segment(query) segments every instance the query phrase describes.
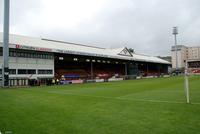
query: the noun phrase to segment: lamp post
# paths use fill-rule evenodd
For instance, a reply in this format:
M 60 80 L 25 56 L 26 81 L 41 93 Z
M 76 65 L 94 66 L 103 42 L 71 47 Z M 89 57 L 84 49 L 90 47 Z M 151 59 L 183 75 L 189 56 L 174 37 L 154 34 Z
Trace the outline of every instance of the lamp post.
M 178 61 L 177 48 L 177 40 L 176 36 L 178 33 L 178 28 L 177 27 L 173 27 L 172 33 L 174 36 L 175 43 L 174 41 L 175 45 L 175 49 L 176 57 L 176 71 L 178 68 Z
M 9 58 L 9 10 L 10 0 L 4 0 L 4 17 L 3 32 L 3 58 L 2 73 L 2 83 L 3 87 L 8 87 L 9 85 L 9 64 L 8 66 Z

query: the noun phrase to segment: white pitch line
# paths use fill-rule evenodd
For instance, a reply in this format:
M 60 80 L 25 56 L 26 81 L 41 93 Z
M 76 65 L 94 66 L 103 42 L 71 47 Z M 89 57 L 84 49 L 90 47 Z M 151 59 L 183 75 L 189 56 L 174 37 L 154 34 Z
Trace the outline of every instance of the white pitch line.
M 113 97 L 100 96 L 88 95 L 78 94 L 70 93 L 66 93 L 54 91 L 48 91 L 48 93 L 52 93 L 64 95 L 70 95 L 77 96 L 90 97 L 101 98 L 114 99 Z
M 149 92 L 156 93 L 154 92 L 159 93 L 164 93 L 162 92 L 167 93 L 185 93 L 182 91 L 177 91 L 179 92 L 173 91 L 168 91 L 170 92 L 166 91 L 168 92 L 163 91 L 159 91 L 151 90 L 153 91 L 147 90 L 149 91 L 145 91 L 142 93 Z M 140 92 L 136 93 L 138 92 L 134 93 L 123 95 L 116 98 L 123 98 L 131 96 L 139 93 L 140 95 Z
M 196 102 L 190 104 L 199 105 L 200 105 L 200 103 Z
M 156 100 L 142 99 L 131 99 L 123 98 L 120 97 L 116 99 L 124 100 L 137 101 L 150 102 L 163 103 L 170 103 L 179 104 L 183 104 L 186 102 L 172 101 L 168 101 L 160 100 Z
M 140 99 L 131 99 L 116 97 L 111 97 L 101 96 L 87 95 L 83 95 L 71 93 L 66 93 L 54 91 L 48 91 L 47 93 L 57 94 L 64 95 L 71 95 L 75 96 L 88 97 L 98 98 L 113 99 L 117 100 L 132 101 L 136 101 L 145 102 L 160 103 L 164 103 L 179 104 L 186 104 L 186 102 L 172 101 L 155 100 Z M 196 105 L 200 105 L 200 103 L 192 103 L 190 104 Z
M 168 91 L 159 91 L 151 90 L 153 91 L 147 90 L 149 91 L 143 91 L 145 92 L 149 92 L 156 93 L 154 92 L 159 93 L 165 93 L 167 94 L 170 93 L 168 94 L 173 93 L 184 93 L 184 91 L 172 91 L 174 90 Z M 129 94 L 123 95 L 119 97 L 116 98 L 124 98 L 127 99 L 124 97 L 128 97 L 136 94 L 138 93 L 133 93 Z M 199 93 L 200 93 L 199 91 L 194 91 L 191 93 L 196 93 L 194 94 Z M 143 100 L 142 98 L 141 100 Z M 135 100 L 135 99 L 134 98 L 134 100 Z M 170 102 L 171 102 L 171 101 L 170 100 Z

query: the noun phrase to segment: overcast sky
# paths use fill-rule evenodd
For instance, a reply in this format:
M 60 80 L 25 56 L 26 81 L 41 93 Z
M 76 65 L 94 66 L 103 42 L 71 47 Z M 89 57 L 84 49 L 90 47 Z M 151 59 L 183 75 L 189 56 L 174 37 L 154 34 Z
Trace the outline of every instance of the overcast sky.
M 140 53 L 157 56 L 158 55 L 170 55 L 170 49 L 174 42 L 173 36 L 171 34 L 173 26 L 178 26 L 179 30 L 178 40 L 178 44 L 193 46 L 200 46 L 200 0 L 10 0 L 11 5 L 10 18 L 10 33 L 36 37 L 41 37 L 65 41 L 90 45 L 111 48 L 122 47 L 124 46 L 135 49 L 136 53 Z M 3 0 L 0 0 L 0 31 L 3 32 Z

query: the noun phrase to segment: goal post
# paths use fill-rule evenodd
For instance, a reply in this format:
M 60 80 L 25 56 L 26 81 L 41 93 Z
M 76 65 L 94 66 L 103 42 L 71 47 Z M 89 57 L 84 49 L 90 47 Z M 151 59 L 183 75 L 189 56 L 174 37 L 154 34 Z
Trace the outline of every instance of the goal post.
M 188 74 L 189 76 L 188 68 L 188 64 L 186 59 L 185 61 L 185 66 L 184 79 L 184 87 L 186 99 L 187 104 L 188 103 L 190 103 L 190 97 L 189 89 L 189 85 Z

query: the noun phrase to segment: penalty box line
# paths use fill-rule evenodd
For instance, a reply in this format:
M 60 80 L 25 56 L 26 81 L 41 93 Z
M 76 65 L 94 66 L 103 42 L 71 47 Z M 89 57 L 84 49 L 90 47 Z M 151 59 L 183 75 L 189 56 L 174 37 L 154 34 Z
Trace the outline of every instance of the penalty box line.
M 47 93 L 55 94 L 66 95 L 70 95 L 84 97 L 89 97 L 98 98 L 111 99 L 118 100 L 131 101 L 146 102 L 158 103 L 162 103 L 177 104 L 186 104 L 186 102 L 172 101 L 155 100 L 143 99 L 130 99 L 119 97 L 108 97 L 104 96 L 88 95 L 78 94 L 70 93 L 66 93 L 55 91 L 48 91 Z M 200 103 L 189 103 L 195 105 L 200 105 Z

